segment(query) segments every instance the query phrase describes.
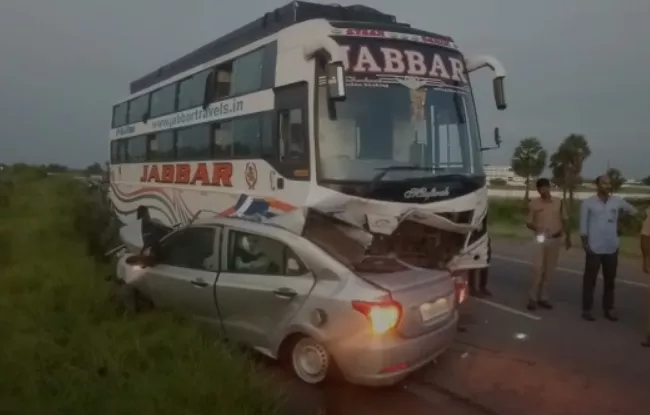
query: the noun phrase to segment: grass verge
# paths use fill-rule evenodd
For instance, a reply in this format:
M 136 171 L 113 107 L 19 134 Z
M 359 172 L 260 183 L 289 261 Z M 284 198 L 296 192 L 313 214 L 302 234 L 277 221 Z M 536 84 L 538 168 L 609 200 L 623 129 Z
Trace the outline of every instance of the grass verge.
M 648 197 L 650 197 L 650 186 L 635 186 L 631 187 L 623 187 L 617 190 L 616 193 L 625 197 L 625 194 L 648 194 Z M 505 184 L 490 184 L 489 187 L 491 189 L 508 190 L 525 190 L 525 186 L 522 184 L 511 185 Z M 580 192 L 595 193 L 595 185 L 591 187 L 583 186 L 578 187 L 575 191 Z M 535 183 L 533 182 L 529 188 L 531 193 L 536 193 Z M 557 191 L 561 191 L 559 188 Z
M 17 183 L 7 203 L 0 208 L 0 247 L 11 247 L 0 256 L 0 333 L 2 340 L 0 354 L 0 413 L 7 414 L 129 415 L 200 414 L 279 414 L 284 399 L 271 385 L 271 380 L 242 354 L 227 347 L 194 323 L 172 315 L 156 312 L 134 317 L 122 314 L 112 302 L 109 283 L 100 277 L 109 271 L 88 255 L 88 244 L 75 223 L 75 206 L 85 191 L 81 185 L 65 178 L 47 178 Z
M 496 237 L 528 240 L 532 238 L 531 231 L 525 227 L 526 215 L 526 208 L 522 200 L 492 198 L 489 202 L 490 206 L 488 220 L 490 235 Z M 637 257 L 641 256 L 638 237 L 641 226 L 641 217 L 622 217 L 619 227 L 622 232 L 620 239 L 620 253 L 627 257 Z M 570 213 L 570 224 L 574 249 L 580 248 L 578 233 L 579 208 L 577 203 Z M 644 211 L 648 204 L 647 200 L 636 201 L 629 201 L 636 206 L 640 211 Z

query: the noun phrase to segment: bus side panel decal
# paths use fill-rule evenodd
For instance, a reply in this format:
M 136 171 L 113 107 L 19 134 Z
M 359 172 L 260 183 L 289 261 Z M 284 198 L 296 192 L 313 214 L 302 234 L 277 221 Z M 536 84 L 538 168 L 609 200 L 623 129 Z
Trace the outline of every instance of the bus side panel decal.
M 274 106 L 274 91 L 269 89 L 213 103 L 205 109 L 199 107 L 151 119 L 147 121 L 124 126 L 111 130 L 109 139 L 123 138 L 153 133 L 159 131 L 191 126 L 198 124 L 217 121 L 272 110 Z

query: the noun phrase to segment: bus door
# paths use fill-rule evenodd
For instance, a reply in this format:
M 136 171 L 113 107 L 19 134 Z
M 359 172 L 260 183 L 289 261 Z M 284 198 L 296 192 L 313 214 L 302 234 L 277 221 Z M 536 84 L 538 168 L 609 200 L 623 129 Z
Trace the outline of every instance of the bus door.
M 271 184 L 272 191 L 283 190 L 286 185 L 285 180 L 300 181 L 309 181 L 310 175 L 309 161 L 310 159 L 308 119 L 308 85 L 305 81 L 281 87 L 275 89 L 274 139 L 277 146 L 277 157 L 273 167 L 279 172 Z

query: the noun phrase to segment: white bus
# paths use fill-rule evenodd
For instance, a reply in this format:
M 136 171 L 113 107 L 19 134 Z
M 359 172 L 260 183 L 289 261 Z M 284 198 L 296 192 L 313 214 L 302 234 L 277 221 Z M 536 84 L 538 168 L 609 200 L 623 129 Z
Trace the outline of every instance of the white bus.
M 504 109 L 503 66 L 490 56 L 464 57 L 450 37 L 415 29 L 391 16 L 363 6 L 331 6 L 295 1 L 131 83 L 129 96 L 114 107 L 111 133 L 110 198 L 117 216 L 126 224 L 140 206 L 146 206 L 152 217 L 169 226 L 186 223 L 198 215 L 236 215 L 269 221 L 310 238 L 332 241 L 321 234 L 360 241 L 368 252 L 390 251 L 421 266 L 469 269 L 486 266 L 487 237 L 485 227 L 487 200 L 479 127 L 468 73 L 486 66 L 494 71 L 494 89 L 497 108 Z M 344 250 L 345 243 L 329 243 L 331 250 Z

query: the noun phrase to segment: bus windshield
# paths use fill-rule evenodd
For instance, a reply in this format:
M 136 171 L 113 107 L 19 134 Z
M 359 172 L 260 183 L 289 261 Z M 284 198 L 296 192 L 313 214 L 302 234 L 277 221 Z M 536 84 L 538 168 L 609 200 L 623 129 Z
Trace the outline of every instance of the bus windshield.
M 348 63 L 347 82 L 347 97 L 345 101 L 336 103 L 334 107 L 328 104 L 327 93 L 324 86 L 319 87 L 317 142 L 320 180 L 329 181 L 353 181 L 360 182 L 373 181 L 382 170 L 386 172 L 381 178 L 385 181 L 429 177 L 442 174 L 454 174 L 483 175 L 479 132 L 470 85 L 452 80 L 450 75 L 447 83 L 430 78 L 406 76 L 384 76 L 376 74 L 359 74 L 349 69 L 361 69 L 352 57 Z M 375 62 L 378 68 L 382 67 L 380 52 Z

